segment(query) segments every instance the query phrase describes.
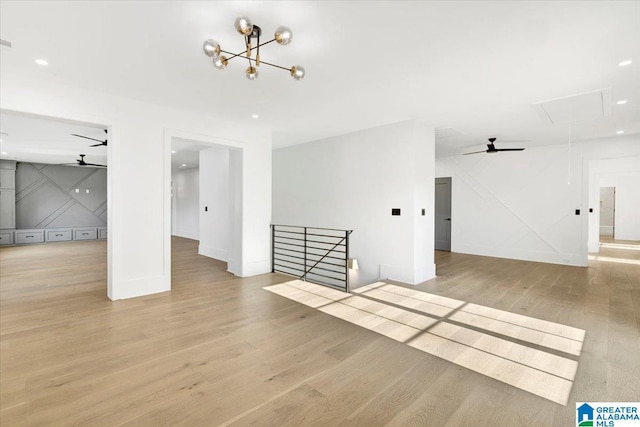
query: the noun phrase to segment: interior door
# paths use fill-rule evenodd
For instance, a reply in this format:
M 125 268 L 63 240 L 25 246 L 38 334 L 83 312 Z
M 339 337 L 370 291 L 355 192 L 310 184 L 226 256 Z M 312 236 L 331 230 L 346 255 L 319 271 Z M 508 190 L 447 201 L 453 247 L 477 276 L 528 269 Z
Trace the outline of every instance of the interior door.
M 434 246 L 436 250 L 451 251 L 451 177 L 445 178 L 436 178 L 435 183 L 435 244 Z
M 600 187 L 600 236 L 614 238 L 615 222 L 615 187 Z

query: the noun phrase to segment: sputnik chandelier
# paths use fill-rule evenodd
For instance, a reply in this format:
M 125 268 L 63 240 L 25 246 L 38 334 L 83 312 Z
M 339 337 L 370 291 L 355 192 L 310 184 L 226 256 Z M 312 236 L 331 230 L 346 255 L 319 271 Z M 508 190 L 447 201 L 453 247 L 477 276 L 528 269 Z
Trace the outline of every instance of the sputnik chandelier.
M 305 69 L 298 64 L 288 68 L 260 60 L 260 47 L 275 41 L 281 45 L 288 45 L 292 39 L 292 32 L 287 26 L 281 26 L 276 29 L 273 39 L 262 43 L 260 42 L 261 32 L 261 28 L 253 24 L 248 18 L 242 17 L 238 17 L 235 21 L 235 28 L 244 37 L 246 48 L 247 49 L 235 54 L 221 49 L 220 44 L 216 41 L 212 39 L 206 40 L 203 45 L 203 49 L 205 54 L 212 59 L 215 68 L 221 70 L 225 69 L 229 61 L 235 58 L 243 58 L 249 60 L 249 67 L 245 70 L 246 77 L 250 80 L 256 80 L 258 76 L 258 68 L 262 64 L 289 71 L 291 76 L 296 80 L 300 80 L 304 78 L 305 74 Z M 255 58 L 252 57 L 255 50 Z M 255 38 L 255 46 L 253 41 Z

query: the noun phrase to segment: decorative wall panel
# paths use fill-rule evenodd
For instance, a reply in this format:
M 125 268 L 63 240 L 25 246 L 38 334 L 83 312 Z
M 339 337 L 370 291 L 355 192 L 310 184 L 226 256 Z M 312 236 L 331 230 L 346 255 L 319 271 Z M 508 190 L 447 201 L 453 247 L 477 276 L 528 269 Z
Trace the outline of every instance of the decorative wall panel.
M 18 163 L 16 171 L 16 227 L 20 229 L 37 228 L 57 228 L 87 226 L 107 226 L 107 169 L 27 163 Z

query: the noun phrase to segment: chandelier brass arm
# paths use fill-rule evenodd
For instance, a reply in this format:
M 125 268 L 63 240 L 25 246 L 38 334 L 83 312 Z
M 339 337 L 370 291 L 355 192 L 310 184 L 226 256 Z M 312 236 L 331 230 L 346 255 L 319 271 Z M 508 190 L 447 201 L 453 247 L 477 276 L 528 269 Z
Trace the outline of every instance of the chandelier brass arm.
M 253 80 L 257 79 L 258 75 L 258 68 L 262 64 L 289 71 L 290 75 L 296 80 L 302 80 L 306 73 L 304 67 L 297 65 L 290 67 L 286 67 L 260 60 L 260 47 L 276 41 L 279 45 L 288 45 L 292 39 L 292 32 L 288 27 L 282 26 L 278 27 L 275 31 L 273 39 L 260 44 L 260 38 L 262 31 L 260 27 L 251 23 L 250 19 L 243 17 L 238 17 L 235 22 L 235 29 L 243 36 L 245 44 L 245 49 L 238 53 L 222 50 L 219 43 L 212 39 L 206 40 L 203 45 L 203 51 L 212 61 L 215 68 L 222 70 L 226 69 L 229 61 L 237 57 L 243 58 L 249 60 L 249 67 L 245 70 L 245 74 L 248 79 Z M 256 46 L 252 47 L 252 39 L 256 39 Z M 256 53 L 255 58 L 252 57 L 254 49 Z
M 289 68 L 274 64 L 261 60 L 260 59 L 260 64 L 263 64 L 282 69 L 284 70 L 291 71 L 291 68 Z M 242 58 L 247 59 L 250 61 L 257 62 L 257 60 L 253 58 L 240 54 L 236 54 L 232 57 L 230 57 L 226 60 L 230 60 L 234 58 L 234 57 L 238 57 Z M 222 50 L 220 51 L 223 53 L 231 54 L 232 53 Z
M 230 52 L 222 50 L 220 50 L 220 52 L 228 54 L 233 56 L 231 56 L 226 58 L 227 60 L 228 61 L 234 58 L 242 55 L 246 53 L 247 52 L 246 47 L 244 50 L 236 54 L 234 54 Z M 266 42 L 262 43 L 255 47 L 256 50 L 260 47 L 270 43 L 276 41 L 275 37 L 274 39 L 270 40 Z

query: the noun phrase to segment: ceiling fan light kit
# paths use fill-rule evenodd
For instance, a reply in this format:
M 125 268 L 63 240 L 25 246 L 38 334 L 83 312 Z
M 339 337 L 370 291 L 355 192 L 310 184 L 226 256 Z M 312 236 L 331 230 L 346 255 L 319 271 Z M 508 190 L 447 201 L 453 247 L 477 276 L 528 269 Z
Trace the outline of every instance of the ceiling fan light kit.
M 218 42 L 213 39 L 207 39 L 203 44 L 203 51 L 206 56 L 210 57 L 215 68 L 221 70 L 226 69 L 229 61 L 235 58 L 243 58 L 248 60 L 249 66 L 245 71 L 245 76 L 250 80 L 256 80 L 259 75 L 258 70 L 261 64 L 289 71 L 293 79 L 300 80 L 304 78 L 306 73 L 304 67 L 300 65 L 295 65 L 289 68 L 260 60 L 260 48 L 265 45 L 275 41 L 279 44 L 285 46 L 291 43 L 293 37 L 291 29 L 285 26 L 281 26 L 277 27 L 274 33 L 274 38 L 265 42 L 260 42 L 262 31 L 258 25 L 253 24 L 249 18 L 243 17 L 238 17 L 235 21 L 234 25 L 237 32 L 243 36 L 245 44 L 245 49 L 238 53 L 234 53 L 223 50 Z

